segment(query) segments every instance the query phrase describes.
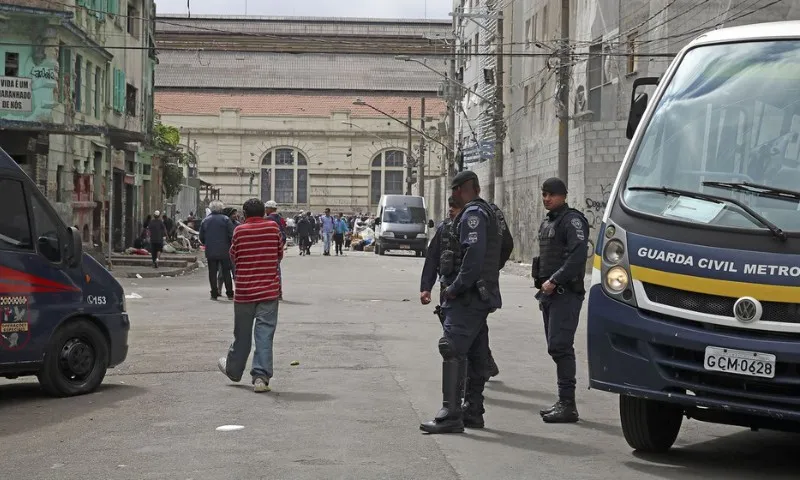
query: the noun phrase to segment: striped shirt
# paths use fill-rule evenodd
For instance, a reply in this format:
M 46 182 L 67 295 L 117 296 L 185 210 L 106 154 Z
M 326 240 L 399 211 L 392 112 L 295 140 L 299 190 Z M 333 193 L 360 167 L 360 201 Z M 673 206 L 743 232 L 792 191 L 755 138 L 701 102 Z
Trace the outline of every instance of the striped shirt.
M 271 301 L 278 299 L 280 292 L 280 279 L 278 273 L 278 264 L 283 255 L 282 242 L 280 229 L 275 222 L 256 217 L 250 217 L 242 224 L 237 227 L 234 231 L 230 253 L 231 258 L 235 266 L 235 296 L 234 301 L 238 303 L 255 303 Z

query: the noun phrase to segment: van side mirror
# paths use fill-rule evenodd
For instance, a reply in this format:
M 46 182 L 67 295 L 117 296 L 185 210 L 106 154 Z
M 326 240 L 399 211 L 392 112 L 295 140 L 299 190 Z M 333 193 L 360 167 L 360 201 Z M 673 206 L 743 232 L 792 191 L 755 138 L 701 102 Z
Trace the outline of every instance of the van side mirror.
M 381 220 L 380 217 L 376 217 L 374 221 L 374 223 L 376 226 L 381 224 Z
M 434 228 L 435 226 L 434 220 L 433 219 L 429 219 L 428 224 L 428 228 Z
M 632 139 L 638 126 L 642 119 L 647 106 L 649 97 L 646 93 L 636 96 L 637 89 L 642 86 L 653 85 L 657 85 L 659 80 L 657 77 L 645 77 L 634 80 L 631 97 L 631 103 L 626 131 L 626 136 L 629 140 Z
M 68 265 L 73 268 L 79 266 L 82 260 L 82 238 L 80 233 L 76 227 L 69 227 L 69 247 L 70 257 L 68 260 Z

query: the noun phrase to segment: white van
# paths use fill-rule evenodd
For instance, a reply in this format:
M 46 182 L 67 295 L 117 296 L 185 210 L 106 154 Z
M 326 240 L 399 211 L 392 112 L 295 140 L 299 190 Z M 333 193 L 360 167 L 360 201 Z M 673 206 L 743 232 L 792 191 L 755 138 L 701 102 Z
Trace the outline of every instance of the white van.
M 405 195 L 382 195 L 376 213 L 375 226 L 376 242 L 374 252 L 379 255 L 384 255 L 387 250 L 404 250 L 415 251 L 417 256 L 425 256 L 428 244 L 428 236 L 427 229 L 434 226 L 433 220 L 427 220 L 427 211 L 424 197 Z

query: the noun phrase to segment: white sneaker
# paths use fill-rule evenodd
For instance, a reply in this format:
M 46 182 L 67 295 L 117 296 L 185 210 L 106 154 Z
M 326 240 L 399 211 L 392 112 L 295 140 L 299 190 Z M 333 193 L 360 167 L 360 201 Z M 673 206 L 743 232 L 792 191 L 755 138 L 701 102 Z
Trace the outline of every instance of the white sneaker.
M 257 378 L 254 383 L 254 392 L 257 393 L 269 392 L 271 389 L 268 384 L 268 381 L 266 381 L 262 378 Z
M 218 369 L 230 380 L 235 382 L 239 381 L 232 378 L 231 378 L 227 371 L 226 366 L 227 368 L 227 361 L 226 357 L 221 357 L 218 361 Z

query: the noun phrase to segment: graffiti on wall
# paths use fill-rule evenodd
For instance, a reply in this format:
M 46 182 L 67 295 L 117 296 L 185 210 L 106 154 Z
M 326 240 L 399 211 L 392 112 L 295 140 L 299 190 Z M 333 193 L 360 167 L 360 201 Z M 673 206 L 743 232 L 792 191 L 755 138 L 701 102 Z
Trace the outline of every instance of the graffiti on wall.
M 585 205 L 583 212 L 589 223 L 590 229 L 594 229 L 601 224 L 603 215 L 609 199 L 612 186 L 611 184 L 600 185 L 600 192 L 599 196 L 587 196 L 585 200 Z

